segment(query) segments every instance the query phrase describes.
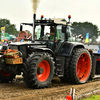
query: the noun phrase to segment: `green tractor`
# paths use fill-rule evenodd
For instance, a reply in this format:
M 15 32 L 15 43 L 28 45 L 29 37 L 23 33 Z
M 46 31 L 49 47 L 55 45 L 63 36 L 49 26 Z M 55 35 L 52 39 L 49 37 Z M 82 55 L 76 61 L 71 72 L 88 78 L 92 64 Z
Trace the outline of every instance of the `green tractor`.
M 68 40 L 68 28 L 71 23 L 70 22 L 57 22 L 54 20 L 49 19 L 49 20 L 43 18 L 43 15 L 40 20 L 36 20 L 36 14 L 34 14 L 33 23 L 21 23 L 20 26 L 20 32 L 23 32 L 23 25 L 28 25 L 33 27 L 33 33 L 32 40 L 25 39 L 24 42 L 21 42 L 9 43 L 8 46 L 2 46 L 1 52 L 0 63 L 0 81 L 3 82 L 7 82 L 12 81 L 15 76 L 16 75 L 20 75 L 22 71 L 23 75 L 24 81 L 28 87 L 35 88 L 43 88 L 48 87 L 48 86 L 52 81 L 52 80 L 55 75 L 59 77 L 60 78 L 62 82 L 71 82 L 75 84 L 77 84 L 86 83 L 88 79 L 94 75 L 92 69 L 93 71 L 92 64 L 92 52 L 85 49 L 84 44 L 80 43 L 70 42 Z M 50 39 L 50 36 L 45 33 L 50 32 L 50 27 L 53 27 L 54 29 L 54 38 Z M 39 29 L 39 30 L 36 34 L 36 30 Z M 59 38 L 58 38 L 57 34 L 59 34 Z M 71 17 L 72 16 L 69 16 L 69 20 Z

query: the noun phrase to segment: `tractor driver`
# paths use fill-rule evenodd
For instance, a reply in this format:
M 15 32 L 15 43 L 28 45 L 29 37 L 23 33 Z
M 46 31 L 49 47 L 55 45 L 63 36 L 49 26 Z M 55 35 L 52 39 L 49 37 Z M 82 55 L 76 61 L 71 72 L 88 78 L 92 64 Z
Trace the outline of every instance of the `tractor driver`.
M 46 33 L 47 36 L 49 34 L 50 36 L 49 35 L 50 40 L 54 40 L 54 33 L 55 31 L 54 26 L 51 26 L 50 28 L 50 32 L 51 33 Z M 57 40 L 59 40 L 59 35 L 57 31 Z
M 47 36 L 49 34 L 50 36 L 49 35 L 50 40 L 54 40 L 54 35 L 55 31 L 54 26 L 51 26 L 50 28 L 50 32 L 51 33 L 46 33 Z M 53 46 L 53 42 L 50 42 L 50 48 L 51 50 Z M 57 40 L 59 40 L 59 33 L 57 31 Z

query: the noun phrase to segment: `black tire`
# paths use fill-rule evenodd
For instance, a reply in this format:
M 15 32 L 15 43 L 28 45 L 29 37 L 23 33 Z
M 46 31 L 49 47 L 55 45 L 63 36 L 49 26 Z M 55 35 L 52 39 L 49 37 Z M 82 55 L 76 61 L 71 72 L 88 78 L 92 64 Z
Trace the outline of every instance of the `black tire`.
M 70 77 L 69 73 L 70 75 L 69 70 L 69 60 L 70 59 L 66 58 L 66 62 L 64 68 L 64 76 L 63 77 L 59 77 L 62 82 L 65 83 L 69 83 L 70 81 Z
M 0 70 L 0 81 L 1 83 L 5 83 L 11 81 L 15 78 L 15 74 L 11 74 L 7 73 L 2 70 Z
M 34 52 L 36 53 L 32 53 L 25 61 L 23 65 L 23 70 L 22 68 L 24 80 L 27 86 L 33 88 L 43 88 L 48 87 L 48 86 L 51 82 L 53 78 L 54 74 L 54 64 L 53 57 L 50 56 L 50 54 L 43 52 Z
M 78 84 L 85 83 L 86 83 L 90 76 L 92 67 L 92 61 L 90 53 L 89 54 L 88 50 L 81 48 L 79 49 L 74 50 L 73 54 L 71 58 L 70 65 L 70 78 L 73 84 L 74 83 Z

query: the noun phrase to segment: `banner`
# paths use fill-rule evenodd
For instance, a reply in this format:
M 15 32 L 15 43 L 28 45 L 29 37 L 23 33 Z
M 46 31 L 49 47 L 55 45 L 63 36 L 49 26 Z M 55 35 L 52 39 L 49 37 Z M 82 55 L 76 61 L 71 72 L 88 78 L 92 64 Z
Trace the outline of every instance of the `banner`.
M 89 43 L 89 33 L 87 33 L 86 36 L 85 43 Z
M 5 27 L 1 27 L 1 42 L 4 42 L 5 36 Z

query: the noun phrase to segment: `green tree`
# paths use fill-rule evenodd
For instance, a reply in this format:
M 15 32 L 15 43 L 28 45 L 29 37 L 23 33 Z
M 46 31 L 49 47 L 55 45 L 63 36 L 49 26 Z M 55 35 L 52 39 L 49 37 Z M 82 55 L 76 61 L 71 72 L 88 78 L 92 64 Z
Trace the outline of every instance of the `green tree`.
M 17 35 L 19 33 L 16 28 L 15 25 L 10 23 L 10 20 L 6 19 L 0 19 L 0 30 L 1 28 L 1 27 L 5 27 L 5 32 L 12 35 Z
M 97 26 L 92 24 L 93 23 L 87 22 L 82 22 L 84 23 L 80 22 L 73 22 L 72 24 L 72 28 L 74 28 L 74 30 L 72 30 L 73 34 L 80 35 L 81 33 L 84 39 L 86 38 L 86 34 L 89 33 L 89 37 L 92 38 L 94 35 L 97 39 L 98 35 L 98 30 L 99 30 Z

